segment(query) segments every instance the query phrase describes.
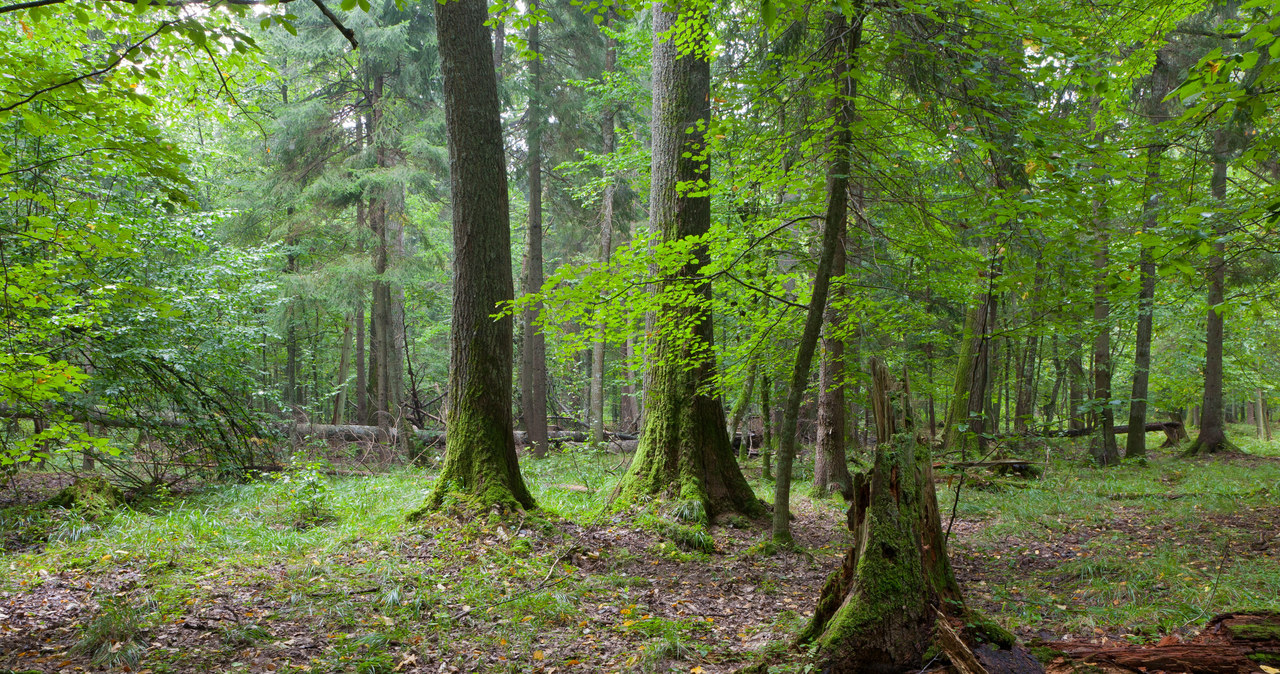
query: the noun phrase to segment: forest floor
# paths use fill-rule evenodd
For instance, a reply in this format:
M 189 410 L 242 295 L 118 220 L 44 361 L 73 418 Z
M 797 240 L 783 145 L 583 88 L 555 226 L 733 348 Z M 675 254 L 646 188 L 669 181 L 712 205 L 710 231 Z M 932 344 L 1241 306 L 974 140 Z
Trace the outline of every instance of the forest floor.
M 728 672 L 748 663 L 763 649 L 784 649 L 809 616 L 821 585 L 849 545 L 841 500 L 796 498 L 794 531 L 808 554 L 759 555 L 756 548 L 767 528 L 763 522 L 709 527 L 714 552 L 688 551 L 658 534 L 660 519 L 650 510 L 609 511 L 605 506 L 625 456 L 572 447 L 543 461 L 522 460 L 526 478 L 542 508 L 523 517 L 457 517 L 445 512 L 408 525 L 404 516 L 422 503 L 433 473 L 416 469 L 330 479 L 305 466 L 283 477 L 139 502 L 97 523 L 73 512 L 32 505 L 61 483 L 52 473 L 22 473 L 0 499 L 0 671 L 69 672 L 107 670 L 93 659 L 135 672 L 631 672 Z M 973 468 L 965 475 L 939 471 L 939 498 L 955 567 L 968 600 L 1026 640 L 1149 643 L 1168 635 L 1189 635 L 1216 613 L 1237 609 L 1280 609 L 1280 451 L 1256 442 L 1250 454 L 1191 461 L 1157 449 L 1148 460 L 1105 470 L 1085 466 L 1079 446 L 1032 449 L 1046 470 L 1039 478 L 999 477 Z M 759 495 L 769 501 L 771 489 L 753 459 L 747 469 Z

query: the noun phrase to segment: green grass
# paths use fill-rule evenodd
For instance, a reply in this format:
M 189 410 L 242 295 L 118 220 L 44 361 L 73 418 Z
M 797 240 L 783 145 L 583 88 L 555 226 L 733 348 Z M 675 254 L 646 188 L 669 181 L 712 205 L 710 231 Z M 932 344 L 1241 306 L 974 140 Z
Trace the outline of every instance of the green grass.
M 1277 540 L 1268 554 L 1251 551 L 1258 538 L 1257 522 L 1248 529 L 1250 509 L 1274 509 L 1280 489 L 1280 462 L 1185 459 L 1173 452 L 1153 450 L 1147 460 L 1104 469 L 1085 465 L 1078 451 L 1050 461 L 1045 475 L 1039 480 L 1010 480 L 1002 490 L 963 489 L 957 511 L 960 518 L 982 522 L 982 529 L 963 543 L 972 551 L 991 560 L 987 566 L 998 581 L 969 591 L 996 605 L 1008 625 L 1034 627 L 1055 626 L 1078 634 L 1100 629 L 1132 634 L 1137 638 L 1178 629 L 1224 611 L 1250 608 L 1280 610 L 1280 574 L 1277 570 Z M 1025 561 L 1051 549 L 1060 551 L 1066 548 L 1074 557 L 1045 569 Z M 944 486 L 938 492 L 945 528 L 955 494 Z M 1065 543 L 1073 537 L 1083 539 L 1078 545 Z

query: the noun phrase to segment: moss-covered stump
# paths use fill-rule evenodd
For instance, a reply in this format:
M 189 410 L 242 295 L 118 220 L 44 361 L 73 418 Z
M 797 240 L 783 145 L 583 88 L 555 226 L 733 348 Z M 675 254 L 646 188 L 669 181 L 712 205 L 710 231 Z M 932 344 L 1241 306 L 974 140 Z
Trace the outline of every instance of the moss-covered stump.
M 100 517 L 113 511 L 123 504 L 123 497 L 120 491 L 101 475 L 77 479 L 46 502 L 49 507 L 58 507 L 76 510 L 91 518 Z
M 841 566 L 825 583 L 813 618 L 799 640 L 815 645 L 822 672 L 892 672 L 919 670 L 935 657 L 948 659 L 961 672 L 1039 671 L 1033 659 L 1011 652 L 1016 643 L 1009 633 L 968 610 L 948 560 L 934 486 L 930 448 L 914 433 L 907 385 L 894 381 L 879 361 L 871 361 L 877 437 L 889 439 L 877 447 L 873 468 L 855 476 L 848 522 L 854 541 Z

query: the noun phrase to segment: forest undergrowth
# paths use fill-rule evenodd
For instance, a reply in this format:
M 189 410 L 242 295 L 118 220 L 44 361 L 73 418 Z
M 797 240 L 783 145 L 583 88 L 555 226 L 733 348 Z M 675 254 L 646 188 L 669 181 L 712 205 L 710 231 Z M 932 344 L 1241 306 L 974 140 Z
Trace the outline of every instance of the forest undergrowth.
M 607 502 L 627 455 L 572 445 L 546 459 L 523 461 L 527 480 L 541 508 L 524 514 L 443 512 L 406 525 L 406 515 L 420 506 L 432 483 L 433 470 L 402 468 L 379 474 L 334 476 L 334 455 L 294 464 L 290 471 L 242 484 L 150 497 L 103 518 L 38 505 L 66 476 L 36 472 L 20 473 L 0 498 L 0 671 L 117 671 L 508 672 L 729 672 L 749 663 L 762 651 L 785 649 L 811 613 L 818 590 L 849 544 L 841 499 L 796 498 L 794 532 L 807 554 L 760 555 L 768 525 L 741 519 L 677 525 L 661 504 L 613 512 Z M 1243 609 L 1280 610 L 1280 451 L 1244 439 L 1245 454 L 1203 460 L 1152 447 L 1149 459 L 1105 470 L 1086 466 L 1085 447 L 1055 440 L 1052 449 L 1027 448 L 1044 472 L 1033 478 L 940 469 L 937 483 L 952 559 L 967 599 L 1029 643 L 1067 639 L 1144 643 L 1193 632 L 1215 613 Z M 746 471 L 759 497 L 768 500 L 771 489 L 753 458 Z

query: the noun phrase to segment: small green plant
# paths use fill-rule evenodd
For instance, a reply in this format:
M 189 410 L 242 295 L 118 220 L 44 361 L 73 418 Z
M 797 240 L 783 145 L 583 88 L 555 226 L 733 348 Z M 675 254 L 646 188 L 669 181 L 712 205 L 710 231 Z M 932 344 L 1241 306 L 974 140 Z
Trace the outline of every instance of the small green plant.
M 301 461 L 294 459 L 286 470 L 275 475 L 275 479 L 284 487 L 288 500 L 288 512 L 293 516 L 295 528 L 305 529 L 320 525 L 336 519 L 330 503 L 332 496 L 329 481 L 323 471 L 324 464 L 314 461 Z
M 143 635 L 147 619 L 155 608 L 147 603 L 133 604 L 127 600 L 112 597 L 103 601 L 97 615 L 86 624 L 79 639 L 72 649 L 73 653 L 90 657 L 92 663 L 97 666 L 115 667 L 123 665 L 136 667 L 145 651 Z

